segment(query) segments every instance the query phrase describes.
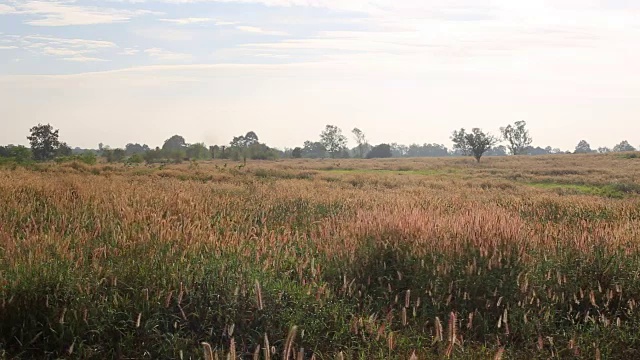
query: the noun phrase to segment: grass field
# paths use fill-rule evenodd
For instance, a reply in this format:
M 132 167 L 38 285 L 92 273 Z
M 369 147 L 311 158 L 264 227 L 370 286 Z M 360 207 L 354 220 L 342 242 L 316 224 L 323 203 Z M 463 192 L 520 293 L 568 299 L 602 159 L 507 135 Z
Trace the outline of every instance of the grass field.
M 383 160 L 287 160 L 246 164 L 215 162 L 160 166 L 88 165 L 74 163 L 0 169 L 0 358 L 165 359 L 241 358 L 246 359 L 550 359 L 640 359 L 640 157 L 605 155 L 485 158 L 479 165 L 468 158 Z

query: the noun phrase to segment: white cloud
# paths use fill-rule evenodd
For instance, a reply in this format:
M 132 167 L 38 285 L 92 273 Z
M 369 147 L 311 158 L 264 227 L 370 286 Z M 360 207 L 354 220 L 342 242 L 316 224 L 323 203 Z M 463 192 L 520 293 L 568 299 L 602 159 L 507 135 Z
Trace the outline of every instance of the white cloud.
M 108 41 L 73 38 L 63 38 L 50 36 L 32 35 L 21 36 L 7 35 L 0 35 L 0 40 L 10 43 L 9 48 L 21 48 L 36 54 L 58 57 L 64 60 L 73 61 L 106 61 L 93 56 L 97 53 L 109 50 L 118 47 L 115 43 Z
M 122 10 L 109 8 L 72 5 L 73 4 L 66 1 L 25 1 L 17 4 L 11 13 L 25 15 L 30 15 L 36 18 L 27 20 L 24 23 L 35 26 L 59 26 L 99 24 L 125 22 L 137 17 L 156 13 L 145 10 Z
M 186 62 L 192 60 L 193 56 L 190 54 L 181 53 L 173 52 L 163 49 L 159 48 L 151 48 L 143 51 L 151 57 L 160 61 L 167 62 Z
M 79 56 L 75 56 L 73 57 L 64 58 L 61 60 L 76 62 L 104 62 L 109 60 L 93 57 Z
M 6 46 L 0 45 L 0 50 L 7 50 L 16 49 L 19 47 L 15 46 Z
M 140 52 L 140 50 L 133 48 L 125 48 L 118 54 L 123 55 L 134 55 Z
M 182 25 L 196 24 L 203 23 L 212 22 L 213 20 L 214 19 L 208 18 L 189 17 L 191 18 L 183 18 L 163 19 L 159 19 L 159 21 L 167 22 Z
M 286 36 L 290 34 L 286 33 L 287 32 L 278 31 L 266 30 L 259 27 L 252 26 L 248 26 L 240 25 L 241 26 L 236 26 L 236 29 L 246 32 L 257 34 L 265 35 L 278 36 Z
M 0 4 L 0 15 L 4 14 L 8 14 L 15 13 L 16 11 L 16 9 L 8 5 L 2 4 Z

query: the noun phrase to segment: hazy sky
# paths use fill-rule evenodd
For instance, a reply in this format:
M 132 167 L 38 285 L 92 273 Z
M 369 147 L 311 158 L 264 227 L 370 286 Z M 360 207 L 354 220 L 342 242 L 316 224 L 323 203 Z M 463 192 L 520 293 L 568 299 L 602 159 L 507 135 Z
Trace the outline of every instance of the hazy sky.
M 113 0 L 64 0 L 54 1 L 0 0 L 0 144 L 25 142 L 30 126 L 47 122 L 60 129 L 61 139 L 73 146 L 96 148 L 99 141 L 116 148 L 132 141 L 161 146 L 163 140 L 178 132 L 191 143 L 226 144 L 232 137 L 253 130 L 269 145 L 280 147 L 301 145 L 305 140 L 315 140 L 326 124 L 336 124 L 348 133 L 354 126 L 363 129 L 372 143 L 388 142 L 411 143 L 438 142 L 450 146 L 449 135 L 453 129 L 478 127 L 497 134 L 500 127 L 518 120 L 527 120 L 536 145 L 573 149 L 580 139 L 588 140 L 594 148 L 629 140 L 634 147 L 640 144 L 640 0 Z

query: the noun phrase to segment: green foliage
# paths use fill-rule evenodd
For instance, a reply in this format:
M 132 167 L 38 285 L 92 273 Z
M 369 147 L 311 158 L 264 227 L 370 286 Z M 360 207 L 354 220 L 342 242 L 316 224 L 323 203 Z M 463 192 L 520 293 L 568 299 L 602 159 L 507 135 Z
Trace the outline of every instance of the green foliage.
M 633 147 L 633 146 L 629 144 L 629 142 L 625 140 L 618 144 L 613 148 L 613 152 L 633 152 L 637 150 Z
M 347 139 L 342 133 L 341 129 L 334 125 L 326 125 L 326 126 L 322 133 L 320 134 L 321 142 L 324 147 L 330 154 L 332 158 L 340 157 L 339 155 L 346 147 L 347 143 Z
M 204 143 L 195 143 L 197 144 L 192 144 L 187 147 L 186 152 L 186 157 L 192 160 L 206 160 L 211 159 L 211 153 L 207 148 Z
M 294 158 L 302 158 L 303 153 L 301 152 L 303 151 L 302 148 L 298 147 L 297 147 L 292 150 L 291 155 Z
M 163 145 L 162 150 L 170 152 L 179 151 L 183 150 L 187 147 L 185 139 L 181 136 L 179 135 L 175 135 L 165 141 Z
M 529 132 L 526 128 L 526 121 L 516 121 L 513 125 L 509 125 L 500 129 L 503 137 L 508 143 L 508 149 L 512 155 L 519 155 L 523 154 L 525 149 L 530 146 L 532 142 L 532 138 L 530 137 Z
M 118 148 L 116 149 L 103 149 L 102 154 L 102 155 L 106 160 L 107 162 L 111 163 L 122 162 L 125 160 L 126 156 L 126 151 L 123 149 Z
M 42 161 L 52 160 L 57 155 L 64 155 L 58 153 L 61 145 L 59 138 L 59 130 L 54 130 L 50 124 L 45 125 L 39 124 L 30 129 L 31 135 L 27 137 L 31 145 L 31 149 L 35 160 Z M 67 152 L 64 149 L 63 152 Z
M 589 143 L 585 140 L 581 140 L 576 147 L 574 153 L 579 154 L 583 154 L 592 153 L 593 151 L 591 148 Z
M 464 128 L 463 128 L 458 131 L 454 131 L 451 138 L 454 144 L 454 149 L 466 156 L 474 156 L 477 162 L 480 162 L 481 157 L 494 145 L 497 143 L 497 139 L 491 135 L 483 133 L 480 128 L 473 128 L 471 133 L 467 133 Z
M 369 159 L 378 158 L 391 158 L 392 154 L 390 145 L 386 144 L 379 144 L 381 145 L 374 146 L 371 151 L 367 154 L 367 158 Z

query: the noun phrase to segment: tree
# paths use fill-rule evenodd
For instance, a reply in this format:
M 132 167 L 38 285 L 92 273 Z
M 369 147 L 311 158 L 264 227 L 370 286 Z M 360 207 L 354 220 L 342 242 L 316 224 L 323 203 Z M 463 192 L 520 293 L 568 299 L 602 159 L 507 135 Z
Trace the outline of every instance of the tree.
M 614 152 L 629 152 L 636 151 L 636 150 L 633 146 L 629 144 L 629 142 L 625 140 L 615 146 L 613 149 Z
M 364 157 L 364 145 L 367 143 L 366 138 L 364 132 L 357 128 L 354 128 L 352 131 L 353 134 L 355 139 L 358 146 L 359 153 L 359 157 L 362 158 Z
M 302 152 L 303 157 L 308 158 L 325 158 L 327 150 L 323 143 L 319 142 L 305 141 L 304 146 Z
M 523 153 L 526 148 L 531 145 L 532 141 L 528 131 L 525 127 L 527 123 L 524 121 L 518 121 L 511 125 L 511 124 L 506 127 L 500 128 L 503 138 L 509 143 L 508 147 L 509 151 L 512 155 L 519 155 Z
M 211 154 L 207 148 L 204 143 L 198 143 L 194 144 L 190 144 L 186 150 L 186 155 L 189 159 L 194 160 L 206 160 L 211 158 Z
M 252 145 L 257 144 L 259 143 L 259 139 L 256 133 L 252 131 L 249 131 L 244 137 L 244 142 L 246 147 L 248 147 Z
M 466 133 L 465 129 L 462 128 L 458 131 L 454 131 L 451 138 L 454 144 L 454 150 L 459 151 L 462 155 L 469 156 L 474 156 L 477 162 L 479 162 L 484 153 L 497 143 L 497 139 L 493 136 L 489 134 L 485 134 L 480 128 L 473 128 L 471 133 Z
M 588 142 L 584 140 L 581 140 L 576 147 L 574 153 L 579 154 L 589 153 L 593 152 Z
M 601 154 L 610 153 L 612 150 L 610 148 L 606 147 L 599 147 L 597 151 L 597 152 Z
M 371 150 L 367 155 L 368 160 L 369 159 L 378 158 L 391 158 L 392 156 L 391 146 L 388 144 L 379 144 L 381 145 L 374 146 Z
M 297 147 L 292 150 L 291 155 L 294 158 L 302 158 L 302 149 L 303 148 Z
M 73 154 L 73 150 L 68 146 L 66 142 L 61 142 L 57 150 L 56 151 L 56 157 L 67 157 L 72 155 Z
M 145 144 L 143 145 L 137 143 L 133 144 L 134 143 L 130 143 L 125 146 L 125 151 L 127 156 L 131 156 L 135 154 L 143 154 L 150 150 L 149 146 Z
M 31 135 L 27 137 L 30 142 L 32 152 L 35 159 L 41 161 L 51 160 L 56 157 L 59 147 L 60 149 L 59 134 L 59 130 L 54 130 L 50 124 L 45 125 L 39 124 L 30 129 Z
M 346 146 L 347 142 L 347 138 L 343 135 L 341 130 L 337 126 L 331 125 L 326 125 L 325 130 L 320 134 L 321 142 L 329 153 L 330 153 L 332 158 L 336 158 Z
M 175 135 L 165 141 L 163 145 L 162 150 L 170 152 L 178 151 L 183 150 L 187 147 L 185 139 L 181 136 L 179 135 Z

